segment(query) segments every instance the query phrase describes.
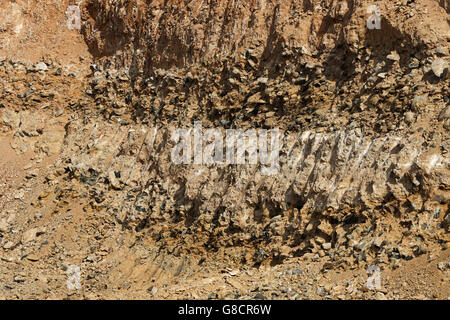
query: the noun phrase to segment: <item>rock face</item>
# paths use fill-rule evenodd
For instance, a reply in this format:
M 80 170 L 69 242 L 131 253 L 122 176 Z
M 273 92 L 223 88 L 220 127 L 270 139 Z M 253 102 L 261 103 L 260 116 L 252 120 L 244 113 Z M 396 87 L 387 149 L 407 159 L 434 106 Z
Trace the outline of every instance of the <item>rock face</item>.
M 263 53 L 262 57 L 274 67 L 286 47 L 291 49 L 303 47 L 311 52 L 319 49 L 322 56 L 344 40 L 353 52 L 356 48 L 353 44 L 362 43 L 371 47 L 383 46 L 387 54 L 401 47 L 396 41 L 407 38 L 415 44 L 446 41 L 448 26 L 444 18 L 442 22 L 432 20 L 435 14 L 445 16 L 445 11 L 440 7 L 437 0 L 415 5 L 405 3 L 393 5 L 387 2 L 379 4 L 380 14 L 386 19 L 385 32 L 377 31 L 369 34 L 364 27 L 371 14 L 367 13 L 372 2 L 364 0 L 355 1 L 351 0 L 278 1 L 240 0 L 214 1 L 207 5 L 200 0 L 186 1 L 154 1 L 147 3 L 140 1 L 88 1 L 83 9 L 83 19 L 87 22 L 83 32 L 92 53 L 98 57 L 110 57 L 119 63 L 130 67 L 134 71 L 144 70 L 150 72 L 155 68 L 181 67 L 204 61 L 213 62 L 220 58 L 244 54 L 248 48 L 257 48 Z M 441 39 L 421 27 L 424 22 L 433 22 L 437 32 L 442 31 Z
M 448 65 L 447 61 L 441 58 L 437 58 L 432 64 L 431 67 L 433 72 L 437 77 L 441 77 L 442 76 L 448 72 Z
M 67 171 L 105 196 L 101 205 L 126 228 L 137 230 L 147 229 L 154 239 L 182 237 L 184 243 L 191 243 L 194 251 L 200 242 L 211 248 L 233 245 L 256 245 L 263 239 L 267 241 L 271 257 L 301 255 L 326 243 L 327 250 L 337 249 L 343 240 L 336 236 L 336 230 L 365 225 L 369 229 L 364 250 L 347 247 L 361 261 L 376 260 L 394 248 L 372 249 L 369 239 L 379 233 L 390 233 L 376 222 L 391 216 L 397 226 L 395 233 L 407 225 L 411 238 L 422 234 L 423 219 L 432 219 L 435 229 L 448 210 L 448 185 L 449 179 L 448 133 L 439 120 L 439 113 L 448 101 L 448 82 L 433 80 L 433 84 L 423 82 L 430 67 L 436 74 L 437 60 L 446 63 L 448 57 L 433 58 L 444 39 L 436 38 L 431 33 L 421 34 L 414 21 L 392 19 L 388 3 L 380 10 L 389 22 L 382 26 L 385 31 L 367 30 L 365 26 L 367 1 L 316 1 L 300 4 L 295 1 L 217 1 L 205 7 L 201 1 L 144 4 L 140 2 L 132 2 L 118 12 L 110 1 L 87 2 L 83 12 L 86 23 L 83 33 L 91 51 L 101 63 L 93 67 L 89 92 L 96 105 L 84 118 L 69 124 L 64 155 Z M 259 165 L 177 165 L 170 159 L 174 144 L 171 138 L 176 128 L 190 128 L 199 119 L 205 128 L 219 128 L 223 133 L 229 128 L 278 128 L 282 130 L 279 170 L 272 176 L 263 176 Z M 423 8 L 403 5 L 397 9 L 418 19 L 427 19 Z M 105 115 L 105 123 L 98 125 L 99 114 Z M 414 255 L 408 251 L 399 255 L 405 258 Z M 436 11 L 442 13 L 442 9 L 434 2 Z M 96 117 L 95 125 L 86 118 Z M 172 225 L 169 231 L 163 225 Z
M 70 264 L 80 265 L 86 277 L 86 292 L 108 291 L 111 296 L 142 284 L 144 296 L 187 297 L 167 293 L 166 283 L 205 264 L 220 262 L 236 268 L 269 266 L 281 268 L 296 258 L 317 263 L 314 268 L 323 273 L 336 268 L 355 269 L 375 264 L 393 270 L 410 261 L 449 248 L 450 183 L 449 83 L 444 75 L 448 57 L 447 5 L 440 0 L 417 3 L 380 1 L 381 29 L 367 29 L 369 1 L 227 1 L 87 1 L 82 5 L 82 35 L 95 60 L 85 77 L 51 61 L 28 64 L 0 58 L 0 130 L 11 148 L 24 156 L 32 153 L 31 164 L 20 164 L 26 172 L 12 194 L 13 182 L 0 184 L 0 193 L 6 194 L 0 217 L 0 244 L 5 250 L 4 260 L 12 286 L 20 286 L 29 280 L 10 266 L 11 259 L 22 259 L 36 270 L 52 270 L 54 275 L 70 269 Z M 176 163 L 173 159 L 177 129 L 188 129 L 193 151 L 199 145 L 194 142 L 198 122 L 204 134 L 211 128 L 226 137 L 230 129 L 257 130 L 259 141 L 257 155 L 262 155 L 261 130 L 280 130 L 278 159 L 272 158 L 275 170 L 267 175 L 267 163 L 249 163 L 253 153 L 248 149 L 244 163 Z M 305 282 L 300 285 L 305 297 L 363 296 L 351 283 L 341 287 L 317 286 Z M 263 299 L 267 296 L 232 279 L 252 279 L 252 273 L 226 270 L 225 282 L 237 290 L 232 295 Z M 41 279 L 47 289 L 62 287 L 56 280 Z M 290 283 L 280 289 L 282 297 L 292 297 Z M 303 271 L 294 265 L 288 275 L 299 276 Z M 209 292 L 201 297 L 219 297 Z M 381 291 L 376 298 L 385 299 Z M 34 168 L 43 161 L 46 166 Z

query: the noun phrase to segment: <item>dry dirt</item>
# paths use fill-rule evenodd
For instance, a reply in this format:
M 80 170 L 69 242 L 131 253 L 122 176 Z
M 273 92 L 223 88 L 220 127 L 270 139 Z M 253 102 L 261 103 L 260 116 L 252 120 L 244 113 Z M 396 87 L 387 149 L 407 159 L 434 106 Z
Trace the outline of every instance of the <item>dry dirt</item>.
M 0 299 L 450 299 L 450 99 L 449 80 L 450 2 L 445 0 L 348 1 L 326 0 L 127 1 L 87 0 L 80 2 L 82 25 L 80 31 L 67 28 L 65 10 L 76 1 L 16 1 L 0 2 Z M 170 159 L 175 142 L 170 138 L 175 128 L 192 128 L 196 120 L 206 129 L 280 129 L 282 142 L 277 173 L 263 176 L 262 164 L 176 164 Z M 381 15 L 380 29 L 367 28 L 368 6 L 379 5 Z M 380 287 L 368 287 L 368 267 L 379 267 Z M 80 269 L 79 286 L 69 281 L 76 278 L 75 267 Z

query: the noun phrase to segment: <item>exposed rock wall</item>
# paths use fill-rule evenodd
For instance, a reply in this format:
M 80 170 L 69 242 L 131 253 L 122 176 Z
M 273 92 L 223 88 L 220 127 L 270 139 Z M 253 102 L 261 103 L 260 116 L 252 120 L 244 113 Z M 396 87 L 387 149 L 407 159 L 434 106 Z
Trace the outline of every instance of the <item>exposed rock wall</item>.
M 70 124 L 64 160 L 70 173 L 82 181 L 92 183 L 96 194 L 106 195 L 99 206 L 111 213 L 123 225 L 140 231 L 149 228 L 155 239 L 174 238 L 194 246 L 250 245 L 256 247 L 263 241 L 273 247 L 272 258 L 319 250 L 324 242 L 338 249 L 342 242 L 357 258 L 362 254 L 343 236 L 360 225 L 368 227 L 367 236 L 371 242 L 386 231 L 401 234 L 408 230 L 408 238 L 421 235 L 428 227 L 445 237 L 449 209 L 448 104 L 448 22 L 429 24 L 436 16 L 445 17 L 445 6 L 435 1 L 419 4 L 400 1 L 396 4 L 379 3 L 382 14 L 381 30 L 366 28 L 368 1 L 213 1 L 154 1 L 147 3 L 139 1 L 91 1 L 84 8 L 84 36 L 99 65 L 94 67 L 88 94 L 97 107 L 82 111 L 83 119 Z M 169 140 L 175 128 L 191 127 L 196 120 L 202 121 L 205 128 L 279 128 L 283 130 L 279 174 L 272 176 L 262 176 L 258 167 L 249 165 L 221 166 L 176 165 L 169 159 L 174 143 Z M 88 119 L 100 115 L 110 124 L 85 125 Z M 404 258 L 420 254 L 421 250 L 405 249 Z M 369 248 L 371 258 L 377 258 L 380 252 L 376 245 Z M 379 222 L 392 220 L 391 228 L 379 226 Z
M 91 51 L 98 57 L 109 57 L 132 67 L 137 71 L 151 71 L 155 68 L 165 68 L 173 66 L 183 67 L 195 63 L 216 61 L 231 56 L 244 54 L 247 49 L 252 47 L 263 53 L 261 67 L 275 63 L 286 47 L 291 49 L 304 46 L 311 52 L 319 50 L 321 58 L 326 58 L 332 49 L 345 44 L 353 51 L 362 43 L 375 49 L 392 50 L 401 47 L 400 41 L 410 41 L 414 45 L 425 45 L 439 41 L 445 43 L 448 38 L 447 21 L 432 24 L 435 32 L 428 32 L 429 25 L 436 13 L 442 17 L 448 3 L 444 1 L 431 1 L 424 3 L 411 3 L 407 1 L 373 3 L 363 0 L 268 1 L 264 0 L 194 1 L 105 1 L 87 1 L 84 12 L 86 25 L 83 31 Z M 367 12 L 369 5 L 379 5 L 382 15 L 382 31 L 370 32 L 363 27 L 371 14 Z M 402 50 L 412 50 L 409 46 Z

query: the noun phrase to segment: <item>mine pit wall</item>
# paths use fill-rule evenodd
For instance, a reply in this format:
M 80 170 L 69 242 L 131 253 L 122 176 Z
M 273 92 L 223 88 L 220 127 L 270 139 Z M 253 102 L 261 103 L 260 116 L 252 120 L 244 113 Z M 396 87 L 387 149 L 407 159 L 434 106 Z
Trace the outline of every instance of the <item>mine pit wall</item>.
M 98 64 L 94 69 L 89 92 L 96 106 L 93 110 L 80 101 L 81 118 L 68 126 L 60 164 L 66 168 L 67 174 L 83 183 L 96 195 L 91 203 L 92 210 L 105 210 L 125 228 L 149 232 L 160 246 L 168 239 L 175 239 L 187 250 L 240 246 L 253 248 L 254 256 L 244 258 L 259 264 L 268 255 L 278 262 L 289 256 L 319 251 L 329 245 L 341 255 L 366 262 L 398 256 L 406 259 L 426 252 L 428 247 L 445 244 L 448 238 L 449 196 L 448 117 L 437 121 L 444 108 L 449 83 L 433 77 L 430 70 L 416 72 L 407 66 L 412 56 L 423 62 L 434 48 L 442 44 L 438 33 L 421 30 L 418 23 L 405 23 L 400 12 L 383 6 L 383 32 L 369 33 L 365 27 L 367 1 L 214 1 L 207 5 L 200 1 L 130 1 L 88 1 L 83 10 L 83 35 Z M 284 130 L 279 173 L 272 176 L 262 176 L 259 165 L 175 165 L 169 158 L 174 144 L 170 138 L 174 129 L 190 126 L 196 120 L 205 120 L 204 127 L 268 128 L 278 125 Z M 384 80 L 374 80 L 358 68 L 394 72 Z M 389 52 L 398 50 L 400 62 L 384 67 L 383 61 Z M 429 6 L 440 13 L 445 12 L 444 5 L 429 1 Z M 395 87 L 404 93 L 391 99 L 386 92 Z M 427 84 L 435 87 L 426 94 L 428 103 L 418 95 L 428 90 Z M 406 111 L 415 112 L 415 121 L 406 120 Z M 224 123 L 219 116 L 228 117 Z

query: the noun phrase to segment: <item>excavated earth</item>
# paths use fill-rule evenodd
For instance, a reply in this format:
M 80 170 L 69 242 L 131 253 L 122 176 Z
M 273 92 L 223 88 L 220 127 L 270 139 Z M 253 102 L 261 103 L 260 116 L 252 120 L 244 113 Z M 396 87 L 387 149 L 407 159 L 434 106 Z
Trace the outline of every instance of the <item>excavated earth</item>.
M 20 1 L 0 3 L 0 299 L 450 299 L 450 73 L 449 68 L 450 0 L 395 1 L 337 0 L 193 0 L 189 1 L 87 0 L 80 3 L 81 30 L 67 28 L 66 9 L 73 1 Z M 197 121 L 204 129 L 217 128 L 225 135 L 227 129 L 280 129 L 279 163 L 274 174 L 264 174 L 265 164 L 176 164 L 172 159 L 175 129 L 192 129 Z M 381 16 L 380 29 L 367 27 L 370 5 L 378 5 Z M 368 286 L 368 267 L 378 266 L 381 287 Z M 69 286 L 74 266 L 80 270 L 79 286 Z

